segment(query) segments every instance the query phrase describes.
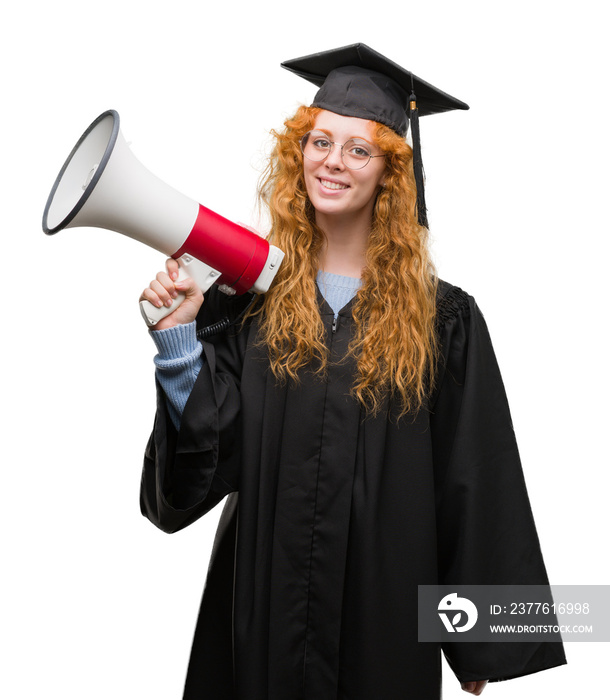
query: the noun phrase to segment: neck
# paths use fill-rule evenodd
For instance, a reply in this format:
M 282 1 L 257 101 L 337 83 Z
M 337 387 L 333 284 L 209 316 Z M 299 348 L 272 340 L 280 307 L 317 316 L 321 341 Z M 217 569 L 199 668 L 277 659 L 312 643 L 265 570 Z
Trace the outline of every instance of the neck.
M 352 218 L 344 218 L 338 219 L 316 212 L 316 223 L 325 235 L 325 240 L 320 253 L 319 265 L 322 270 L 336 274 L 352 277 L 362 277 L 362 271 L 366 264 L 366 252 L 370 228 L 370 218 L 366 222 Z

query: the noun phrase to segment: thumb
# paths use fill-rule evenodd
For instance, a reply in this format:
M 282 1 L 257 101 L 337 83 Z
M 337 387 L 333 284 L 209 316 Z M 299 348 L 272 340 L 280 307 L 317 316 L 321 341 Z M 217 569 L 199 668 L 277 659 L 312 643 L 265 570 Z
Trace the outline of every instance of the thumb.
M 177 290 L 183 293 L 188 297 L 195 296 L 202 293 L 199 287 L 196 283 L 192 277 L 188 277 L 181 280 L 177 280 L 174 284 Z

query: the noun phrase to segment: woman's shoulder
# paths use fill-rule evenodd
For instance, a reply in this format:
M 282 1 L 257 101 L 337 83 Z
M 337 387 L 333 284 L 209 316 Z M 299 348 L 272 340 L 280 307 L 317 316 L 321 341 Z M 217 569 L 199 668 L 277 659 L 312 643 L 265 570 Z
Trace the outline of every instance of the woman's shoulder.
M 436 323 L 439 328 L 460 316 L 468 315 L 474 303 L 473 297 L 459 287 L 439 278 L 438 281 L 436 301 Z

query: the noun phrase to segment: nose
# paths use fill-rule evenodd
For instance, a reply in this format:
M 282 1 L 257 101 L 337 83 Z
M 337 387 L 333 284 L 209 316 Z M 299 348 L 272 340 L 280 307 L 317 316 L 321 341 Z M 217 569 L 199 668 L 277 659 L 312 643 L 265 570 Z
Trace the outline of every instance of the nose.
M 342 145 L 334 143 L 332 147 L 330 152 L 327 156 L 325 160 L 325 166 L 331 170 L 342 170 L 345 168 L 342 157 Z

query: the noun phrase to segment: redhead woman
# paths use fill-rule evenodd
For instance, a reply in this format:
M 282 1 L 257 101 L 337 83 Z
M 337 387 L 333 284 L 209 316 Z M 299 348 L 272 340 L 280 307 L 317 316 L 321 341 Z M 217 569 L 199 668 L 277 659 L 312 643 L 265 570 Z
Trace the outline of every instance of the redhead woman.
M 150 332 L 157 346 L 158 407 L 154 429 L 146 452 L 141 491 L 142 512 L 166 533 L 183 529 L 226 498 L 215 541 L 188 668 L 184 698 L 223 700 L 439 700 L 441 681 L 441 648 L 464 690 L 478 696 L 487 682 L 517 677 L 566 663 L 560 643 L 418 643 L 418 585 L 435 584 L 546 584 L 547 579 L 524 483 L 505 393 L 483 316 L 471 295 L 437 277 L 428 252 L 417 116 L 467 107 L 360 43 L 285 63 L 285 67 L 321 86 L 311 107 L 301 107 L 277 134 L 260 193 L 272 219 L 269 240 L 286 253 L 271 289 L 250 307 L 245 297 L 225 295 L 215 287 L 204 298 L 192 280 L 177 281 L 177 263 L 171 260 L 141 297 L 160 307 L 184 292 L 187 300 Z M 229 329 L 214 333 L 210 326 L 226 316 L 234 322 Z M 413 150 L 404 140 L 409 120 L 413 131 Z

